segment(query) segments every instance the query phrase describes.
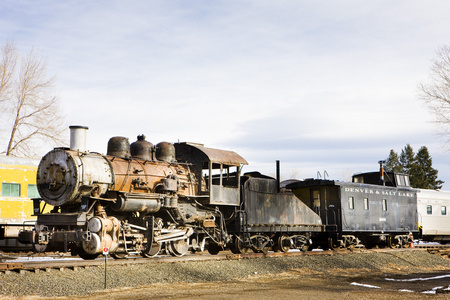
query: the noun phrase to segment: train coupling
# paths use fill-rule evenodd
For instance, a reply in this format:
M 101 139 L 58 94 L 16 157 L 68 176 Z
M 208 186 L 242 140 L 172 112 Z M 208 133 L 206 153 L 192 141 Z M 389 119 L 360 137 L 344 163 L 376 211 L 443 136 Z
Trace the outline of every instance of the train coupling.
M 34 244 L 47 245 L 49 242 L 49 237 L 47 232 L 43 232 L 41 231 L 39 232 L 27 230 L 24 230 L 19 232 L 18 239 L 19 242 L 25 244 Z
M 24 230 L 22 231 L 20 231 L 18 235 L 18 241 L 21 243 L 25 244 L 29 244 L 34 243 L 35 239 L 35 235 L 36 235 L 34 231 Z

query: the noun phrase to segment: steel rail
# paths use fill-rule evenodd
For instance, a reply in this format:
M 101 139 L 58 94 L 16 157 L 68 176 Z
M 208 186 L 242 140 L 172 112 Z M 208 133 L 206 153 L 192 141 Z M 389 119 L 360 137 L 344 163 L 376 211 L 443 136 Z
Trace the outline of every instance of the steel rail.
M 280 252 L 258 253 L 234 254 L 229 251 L 224 251 L 216 255 L 211 255 L 207 253 L 186 255 L 182 257 L 160 256 L 152 258 L 134 257 L 129 257 L 122 259 L 115 259 L 108 257 L 107 264 L 111 266 L 118 265 L 150 264 L 159 263 L 170 263 L 194 261 L 229 260 L 282 257 L 326 255 L 330 256 L 349 253 L 376 252 L 374 253 L 385 252 L 408 251 L 427 251 L 439 254 L 439 248 L 427 249 L 422 247 L 420 248 L 396 248 L 392 249 L 388 248 L 372 249 L 359 248 L 351 250 L 345 249 L 318 251 L 309 251 L 305 252 L 297 251 L 291 251 L 287 253 Z M 67 269 L 76 270 L 92 267 L 99 267 L 104 266 L 105 262 L 104 256 L 93 260 L 85 260 L 74 257 L 59 257 L 52 256 L 47 257 L 40 255 L 38 260 L 29 260 L 33 258 L 27 257 L 28 260 L 21 260 L 18 255 L 16 260 L 10 259 L 15 257 L 3 258 L 3 262 L 0 262 L 0 273 L 5 273 L 16 272 L 20 273 L 33 272 L 38 273 L 42 271 L 47 272 L 54 270 L 63 271 Z M 444 255 L 450 254 L 450 247 L 444 247 L 447 248 L 441 250 L 446 252 L 440 254 Z

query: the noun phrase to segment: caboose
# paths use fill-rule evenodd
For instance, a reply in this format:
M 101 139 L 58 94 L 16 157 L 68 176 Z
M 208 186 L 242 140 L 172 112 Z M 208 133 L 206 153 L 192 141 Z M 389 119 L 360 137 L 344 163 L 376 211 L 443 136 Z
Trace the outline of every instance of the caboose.
M 378 245 L 386 245 L 391 247 L 400 246 L 409 246 L 413 241 L 413 234 L 418 234 L 417 217 L 417 190 L 410 187 L 408 174 L 386 173 L 382 172 L 374 172 L 357 174 L 352 177 L 352 182 L 343 182 L 335 180 L 315 179 L 309 179 L 292 183 L 287 185 L 296 195 L 321 217 L 323 223 L 327 229 L 323 235 L 316 235 L 317 243 L 330 248 L 355 246 L 361 243 L 369 248 Z

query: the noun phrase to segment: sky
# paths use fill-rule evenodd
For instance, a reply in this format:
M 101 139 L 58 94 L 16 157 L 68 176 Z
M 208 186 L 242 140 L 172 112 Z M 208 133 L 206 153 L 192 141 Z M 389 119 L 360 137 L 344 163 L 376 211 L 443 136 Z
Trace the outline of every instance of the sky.
M 338 1 L 162 1 L 144 0 L 52 1 L 2 0 L 0 4 L 0 42 L 13 41 L 21 53 L 26 54 L 32 49 L 47 61 L 47 73 L 56 75 L 55 90 L 68 125 L 89 126 L 87 147 L 91 151 L 105 153 L 107 142 L 112 136 L 126 136 L 132 143 L 140 133 L 153 143 L 185 141 L 201 143 L 208 147 L 236 151 L 250 163 L 243 171 L 257 171 L 274 176 L 275 161 L 280 159 L 282 179 L 322 177 L 326 173 L 330 179 L 350 180 L 352 173 L 378 171 L 378 161 L 387 158 L 391 149 L 399 153 L 409 143 L 416 152 L 422 145 L 427 147 L 446 190 L 450 188 L 450 166 L 448 138 L 438 134 L 438 128 L 433 122 L 433 116 L 418 98 L 418 84 L 427 80 L 432 60 L 438 47 L 450 43 L 450 2 L 445 0 L 421 1 L 410 0 Z

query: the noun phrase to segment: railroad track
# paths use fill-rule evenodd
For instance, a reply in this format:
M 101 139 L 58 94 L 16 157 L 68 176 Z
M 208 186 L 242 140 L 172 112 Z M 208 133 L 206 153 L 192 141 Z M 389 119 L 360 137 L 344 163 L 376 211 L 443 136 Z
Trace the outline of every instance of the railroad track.
M 407 248 L 395 249 L 385 248 L 375 249 L 357 248 L 352 250 L 342 249 L 336 250 L 314 251 L 303 252 L 297 251 L 291 251 L 287 253 L 277 252 L 270 252 L 266 254 L 260 253 L 234 254 L 228 251 L 225 251 L 217 255 L 203 254 L 192 254 L 181 257 L 161 256 L 152 259 L 139 257 L 130 257 L 122 259 L 114 259 L 107 256 L 107 265 L 124 265 L 162 263 L 168 263 L 192 261 L 247 259 L 270 257 L 280 257 L 306 255 L 333 255 L 358 252 L 383 252 L 408 251 L 427 251 L 434 254 L 446 255 L 450 257 L 450 246 L 442 245 L 418 245 L 413 248 Z M 75 270 L 92 267 L 103 267 L 105 264 L 105 258 L 100 258 L 93 260 L 83 260 L 79 258 L 64 255 L 54 254 L 50 256 L 29 256 L 25 257 L 17 255 L 4 255 L 0 264 L 0 273 L 7 274 L 11 272 L 16 272 L 21 273 L 32 272 L 37 273 L 41 272 L 62 271 L 68 269 Z

